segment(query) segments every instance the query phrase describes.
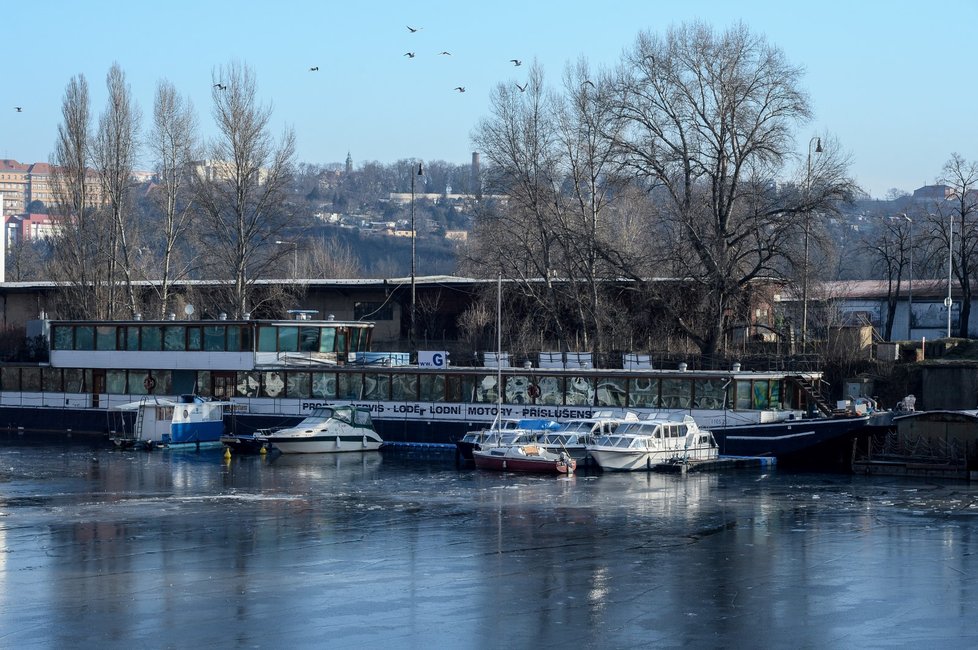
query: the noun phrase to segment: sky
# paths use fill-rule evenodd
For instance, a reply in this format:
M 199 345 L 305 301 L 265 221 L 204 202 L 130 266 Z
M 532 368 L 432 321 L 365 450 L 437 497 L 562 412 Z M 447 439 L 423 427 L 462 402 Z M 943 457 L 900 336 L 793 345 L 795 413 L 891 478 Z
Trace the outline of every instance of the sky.
M 149 2 L 50 0 L 43 3 L 11 2 L 3 7 L 5 60 L 0 103 L 0 157 L 27 163 L 51 160 L 65 88 L 73 76 L 84 75 L 89 84 L 93 116 L 101 114 L 106 100 L 105 76 L 113 62 L 122 67 L 148 128 L 156 85 L 165 78 L 194 103 L 204 136 L 212 134 L 211 87 L 220 66 L 237 61 L 254 70 L 260 101 L 271 106 L 273 134 L 291 127 L 296 133 L 298 162 L 321 164 L 344 161 L 350 153 L 355 167 L 372 160 L 384 163 L 413 159 L 469 163 L 473 149 L 471 132 L 490 112 L 489 97 L 496 84 L 523 83 L 533 61 L 542 67 L 550 84 L 557 86 L 566 65 L 584 58 L 594 70 L 614 67 L 642 30 L 663 34 L 669 27 L 700 20 L 722 31 L 740 21 L 783 51 L 789 62 L 806 70 L 800 83 L 810 97 L 815 118 L 798 128 L 796 150 L 803 160 L 812 136 L 834 137 L 852 159 L 851 175 L 873 198 L 884 198 L 892 188 L 908 192 L 936 181 L 951 153 L 978 160 L 974 30 L 978 24 L 978 1 L 938 0 L 930 4 L 907 0 L 829 0 L 799 4 L 773 0 L 516 1 L 472 2 L 285 0 L 270 2 L 212 0 Z

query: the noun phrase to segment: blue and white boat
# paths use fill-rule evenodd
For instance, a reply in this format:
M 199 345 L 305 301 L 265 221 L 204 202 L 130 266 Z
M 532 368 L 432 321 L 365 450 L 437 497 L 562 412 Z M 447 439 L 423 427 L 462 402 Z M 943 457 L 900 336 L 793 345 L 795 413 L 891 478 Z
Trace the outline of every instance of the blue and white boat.
M 217 446 L 221 444 L 221 437 L 224 432 L 224 418 L 226 411 L 233 407 L 233 402 L 204 399 L 195 395 L 182 395 L 176 400 L 158 397 L 148 397 L 115 407 L 115 412 L 135 412 L 134 418 L 119 418 L 120 428 L 111 438 L 118 448 L 164 448 Z

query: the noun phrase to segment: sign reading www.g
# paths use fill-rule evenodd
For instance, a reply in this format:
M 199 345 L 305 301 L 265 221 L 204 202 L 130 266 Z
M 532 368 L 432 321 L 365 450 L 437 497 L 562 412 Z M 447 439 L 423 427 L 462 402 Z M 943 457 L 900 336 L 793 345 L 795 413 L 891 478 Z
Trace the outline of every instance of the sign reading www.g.
M 444 368 L 448 366 L 448 352 L 444 351 L 418 351 L 418 363 L 419 367 L 439 368 Z

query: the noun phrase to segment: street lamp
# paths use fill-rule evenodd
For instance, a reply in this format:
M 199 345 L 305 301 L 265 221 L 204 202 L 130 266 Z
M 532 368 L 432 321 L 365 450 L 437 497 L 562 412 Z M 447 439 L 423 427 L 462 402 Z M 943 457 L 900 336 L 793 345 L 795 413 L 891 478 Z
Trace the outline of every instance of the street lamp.
M 423 164 L 419 162 L 417 173 L 411 175 L 411 296 L 410 319 L 410 330 L 409 337 L 412 347 L 415 342 L 416 280 L 416 234 L 415 211 L 415 190 L 416 178 L 423 176 Z
M 809 264 L 809 244 L 811 215 L 810 210 L 806 210 L 804 237 L 804 252 L 803 285 L 802 346 L 803 352 L 807 351 L 807 328 L 808 306 Z M 808 148 L 806 188 L 806 205 L 810 200 L 812 177 L 812 146 L 815 145 L 815 153 L 823 152 L 820 137 L 811 137 Z
M 951 338 L 951 314 L 953 302 L 951 294 L 952 274 L 952 270 L 953 248 L 952 244 L 953 240 L 953 214 L 949 219 L 949 243 L 948 266 L 948 293 L 945 302 L 947 309 L 947 338 Z
M 276 240 L 274 244 L 281 245 L 289 245 L 293 247 L 293 261 L 292 278 L 294 282 L 297 278 L 297 243 L 293 241 Z

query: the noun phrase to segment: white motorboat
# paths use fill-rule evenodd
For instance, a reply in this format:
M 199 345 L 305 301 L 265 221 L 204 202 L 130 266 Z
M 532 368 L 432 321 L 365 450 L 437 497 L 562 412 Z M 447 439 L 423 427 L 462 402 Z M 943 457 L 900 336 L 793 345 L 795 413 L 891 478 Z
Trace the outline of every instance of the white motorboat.
M 505 419 L 489 428 L 470 431 L 455 443 L 459 458 L 468 461 L 473 460 L 473 451 L 481 447 L 504 446 L 537 443 L 540 436 L 559 427 L 559 423 L 550 419 L 527 418 L 523 419 Z
M 594 444 L 588 447 L 588 451 L 598 466 L 606 470 L 621 470 L 625 471 L 648 470 L 660 465 L 667 465 L 681 462 L 709 460 L 719 458 L 718 446 L 711 432 L 699 428 L 693 418 L 687 415 L 680 420 L 653 414 L 649 419 L 621 423 L 613 433 L 600 436 Z
M 256 439 L 263 439 L 269 444 L 284 454 L 297 453 L 329 453 L 377 450 L 384 443 L 373 427 L 369 409 L 358 407 L 351 404 L 345 404 L 318 408 L 296 426 L 254 435 Z
M 624 417 L 614 417 L 611 410 L 596 411 L 593 417 L 571 419 L 560 421 L 557 428 L 541 433 L 537 442 L 543 448 L 554 453 L 565 452 L 579 462 L 587 460 L 588 456 L 587 446 L 594 445 L 600 436 L 614 433 L 620 424 L 627 422 L 637 422 L 640 418 L 633 412 L 626 412 Z

